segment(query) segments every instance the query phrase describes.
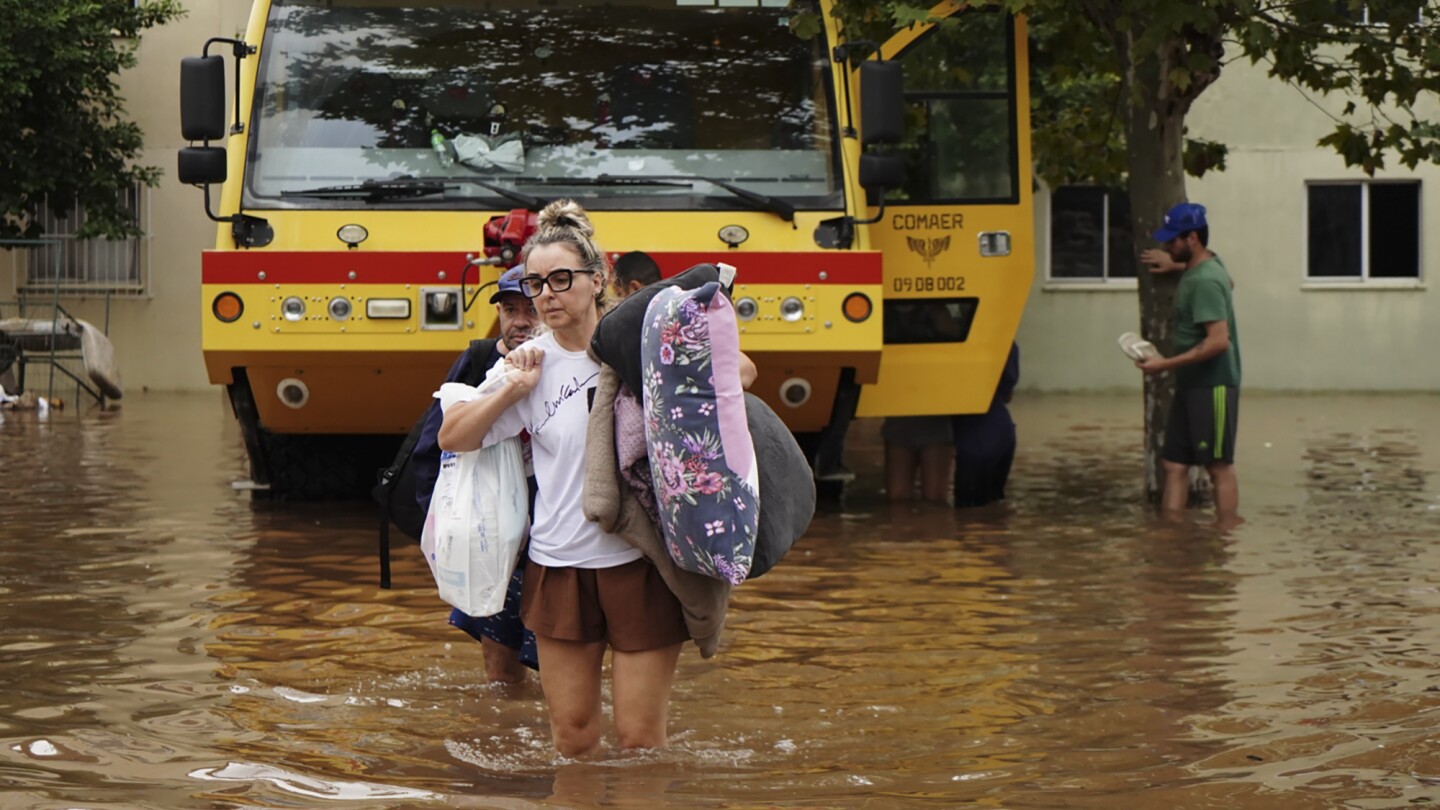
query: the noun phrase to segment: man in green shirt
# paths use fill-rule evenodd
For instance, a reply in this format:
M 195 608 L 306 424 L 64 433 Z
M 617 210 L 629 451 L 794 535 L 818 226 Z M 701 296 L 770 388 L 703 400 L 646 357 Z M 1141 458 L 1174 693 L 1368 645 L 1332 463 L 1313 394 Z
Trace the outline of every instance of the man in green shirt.
M 1232 295 L 1233 284 L 1221 260 L 1207 248 L 1209 232 L 1203 205 L 1182 202 L 1167 213 L 1163 226 L 1153 235 L 1182 274 L 1177 291 L 1174 330 L 1174 354 L 1169 357 L 1154 356 L 1136 363 L 1148 375 L 1174 370 L 1176 388 L 1162 452 L 1165 475 L 1162 508 L 1168 511 L 1183 511 L 1188 499 L 1188 468 L 1193 465 L 1205 466 L 1213 485 L 1217 514 L 1234 517 L 1238 507 L 1238 485 L 1234 467 L 1234 447 L 1237 424 L 1241 361 Z M 1146 251 L 1145 260 L 1151 264 L 1153 251 Z

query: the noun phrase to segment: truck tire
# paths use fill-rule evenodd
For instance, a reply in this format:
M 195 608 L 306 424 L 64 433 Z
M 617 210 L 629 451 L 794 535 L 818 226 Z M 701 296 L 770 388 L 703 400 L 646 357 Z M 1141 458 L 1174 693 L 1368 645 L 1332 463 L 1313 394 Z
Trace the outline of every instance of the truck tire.
M 277 434 L 261 429 L 260 436 L 269 490 L 254 490 L 256 498 L 302 501 L 369 500 L 378 470 L 390 464 L 404 436 L 367 435 Z
M 244 368 L 232 369 L 234 382 L 227 387 L 231 405 L 240 427 L 249 462 L 253 497 L 258 500 L 301 501 L 368 500 L 379 470 L 389 465 L 403 440 L 403 435 L 280 434 L 269 431 L 260 423 L 252 392 Z

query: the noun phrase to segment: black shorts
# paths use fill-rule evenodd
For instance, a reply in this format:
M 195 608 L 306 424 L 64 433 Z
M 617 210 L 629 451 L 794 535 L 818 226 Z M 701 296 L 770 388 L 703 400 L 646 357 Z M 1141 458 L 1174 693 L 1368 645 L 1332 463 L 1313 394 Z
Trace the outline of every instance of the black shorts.
M 1239 389 L 1235 386 L 1216 386 L 1212 388 L 1181 388 L 1176 391 L 1167 425 L 1162 457 L 1166 461 L 1188 465 L 1207 465 L 1213 463 L 1233 464 L 1235 439 L 1237 430 Z

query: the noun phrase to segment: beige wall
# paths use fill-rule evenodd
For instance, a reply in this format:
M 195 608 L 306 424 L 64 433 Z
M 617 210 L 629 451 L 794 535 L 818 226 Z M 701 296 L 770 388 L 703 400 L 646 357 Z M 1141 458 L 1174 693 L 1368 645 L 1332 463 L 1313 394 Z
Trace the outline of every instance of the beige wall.
M 1421 283 L 1400 287 L 1307 284 L 1304 280 L 1306 181 L 1364 178 L 1363 172 L 1346 168 L 1338 154 L 1314 145 L 1334 124 L 1328 113 L 1339 114 L 1343 99 L 1309 99 L 1295 89 L 1264 76 L 1262 70 L 1237 61 L 1227 66 L 1222 79 L 1202 96 L 1188 120 L 1192 136 L 1225 142 L 1231 147 L 1226 172 L 1188 180 L 1188 198 L 1208 206 L 1212 247 L 1223 256 L 1236 282 L 1235 295 L 1246 388 L 1280 390 L 1434 390 L 1440 387 L 1440 368 L 1430 347 L 1440 343 L 1440 304 L 1425 280 L 1440 263 L 1440 243 L 1424 227 L 1440 207 L 1440 168 L 1423 165 L 1412 171 L 1396 164 L 1375 177 L 1420 179 L 1422 227 Z M 1037 390 L 1139 389 L 1139 375 L 1117 350 L 1117 334 L 1138 329 L 1138 295 L 1133 288 L 1080 291 L 1047 282 L 1048 260 L 1043 237 L 1047 215 L 1042 194 L 1037 215 L 1039 268 L 1018 338 L 1023 353 L 1022 387 Z
M 1432 390 L 1440 387 L 1440 365 L 1431 358 L 1429 346 L 1440 344 L 1440 321 L 1435 292 L 1420 286 L 1407 289 L 1316 289 L 1303 283 L 1305 180 L 1362 177 L 1331 152 L 1314 147 L 1332 120 L 1297 91 L 1270 79 L 1244 62 L 1235 62 L 1202 98 L 1189 119 L 1192 134 L 1229 143 L 1228 170 L 1189 182 L 1189 196 L 1210 208 L 1213 246 L 1224 256 L 1237 282 L 1236 296 L 1247 388 L 1292 390 Z M 163 167 L 167 176 L 150 195 L 150 293 L 147 297 L 111 301 L 110 332 L 128 390 L 208 389 L 199 348 L 199 261 L 201 251 L 214 243 L 215 229 L 202 212 L 200 191 L 176 184 L 173 174 L 179 140 L 178 60 L 197 53 L 208 36 L 238 36 L 246 25 L 250 4 L 244 0 L 190 0 L 188 17 L 143 36 L 139 67 L 121 79 L 130 114 L 146 130 L 146 163 Z M 1139 329 L 1135 289 L 1078 289 L 1047 283 L 1045 196 L 1040 194 L 1037 218 L 1039 272 L 1018 336 L 1023 356 L 1022 387 L 1034 390 L 1138 389 L 1138 373 L 1121 357 L 1114 340 L 1120 332 Z M 1440 210 L 1440 168 L 1422 167 L 1414 172 L 1394 168 L 1381 176 L 1422 178 L 1422 212 Z M 79 316 L 98 324 L 104 320 L 103 301 L 71 298 L 64 301 Z M 1426 234 L 1421 269 L 1440 266 L 1440 242 Z M 14 290 L 13 264 L 0 260 L 0 290 Z M 1321 102 L 1336 111 L 1343 101 Z

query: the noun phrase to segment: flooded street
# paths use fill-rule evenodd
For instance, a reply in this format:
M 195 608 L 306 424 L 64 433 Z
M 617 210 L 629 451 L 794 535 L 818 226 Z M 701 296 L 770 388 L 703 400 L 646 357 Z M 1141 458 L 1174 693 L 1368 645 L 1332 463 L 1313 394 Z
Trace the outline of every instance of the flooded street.
M 376 513 L 369 504 L 258 504 L 229 485 L 246 474 L 239 434 L 218 395 L 137 395 L 112 412 L 73 408 L 60 414 L 4 413 L 0 432 L 0 808 L 799 808 L 982 807 L 1019 808 L 1391 808 L 1440 802 L 1440 396 L 1258 396 L 1244 399 L 1238 449 L 1243 525 L 1222 532 L 1205 511 L 1188 524 L 1162 522 L 1140 503 L 1140 396 L 1042 397 L 1021 394 L 1013 407 L 1021 438 L 1007 506 L 965 511 L 887 506 L 880 497 L 878 424 L 859 422 L 851 447 L 857 494 L 817 516 L 807 536 L 775 571 L 738 588 L 719 655 L 706 662 L 687 644 L 672 701 L 671 750 L 577 764 L 554 760 L 537 679 L 521 687 L 488 687 L 479 646 L 448 624 L 416 545 L 397 538 L 392 591 L 377 588 Z

